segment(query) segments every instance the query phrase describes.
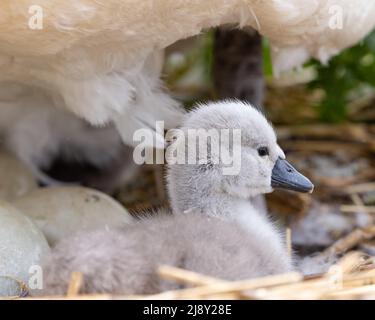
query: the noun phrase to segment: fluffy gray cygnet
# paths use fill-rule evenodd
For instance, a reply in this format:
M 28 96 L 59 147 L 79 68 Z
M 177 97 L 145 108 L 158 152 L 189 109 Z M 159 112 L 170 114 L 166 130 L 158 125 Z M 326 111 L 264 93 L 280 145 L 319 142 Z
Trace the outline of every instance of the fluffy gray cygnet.
M 268 243 L 259 244 L 252 234 L 248 232 L 235 222 L 221 220 L 216 218 L 193 213 L 186 215 L 155 217 L 116 230 L 100 231 L 78 235 L 58 245 L 44 268 L 44 293 L 51 294 L 66 294 L 68 284 L 72 271 L 81 271 L 84 275 L 84 283 L 81 293 L 149 294 L 177 288 L 174 283 L 162 280 L 155 272 L 160 264 L 178 267 L 229 280 L 234 280 L 285 272 L 291 269 L 290 261 L 285 251 L 280 247 L 280 252 L 276 253 Z
M 221 159 L 222 153 L 217 151 L 213 146 L 215 139 L 208 139 L 209 151 L 205 157 L 207 161 L 202 161 L 196 164 L 169 164 L 168 185 L 172 208 L 172 214 L 162 211 L 131 225 L 127 225 L 116 229 L 79 234 L 58 244 L 44 266 L 44 287 L 43 294 L 62 294 L 66 292 L 71 273 L 76 270 L 82 272 L 85 278 L 81 293 L 150 294 L 178 287 L 177 285 L 159 278 L 157 274 L 158 265 L 171 265 L 227 280 L 236 280 L 287 272 L 293 268 L 282 237 L 276 227 L 267 216 L 256 211 L 248 199 L 260 194 L 273 191 L 273 187 L 281 187 L 303 192 L 311 191 L 313 186 L 309 180 L 297 172 L 285 159 L 285 155 L 277 143 L 275 133 L 262 114 L 249 105 L 239 102 L 227 101 L 200 106 L 186 116 L 179 134 L 175 140 L 175 149 L 183 147 L 191 148 L 181 133 L 187 133 L 187 129 L 241 129 L 241 139 L 238 143 L 241 151 L 233 154 L 241 163 L 238 174 L 223 174 L 223 169 L 228 167 Z M 195 160 L 202 160 L 200 153 L 194 154 Z M 232 151 L 237 150 L 234 144 L 229 147 Z

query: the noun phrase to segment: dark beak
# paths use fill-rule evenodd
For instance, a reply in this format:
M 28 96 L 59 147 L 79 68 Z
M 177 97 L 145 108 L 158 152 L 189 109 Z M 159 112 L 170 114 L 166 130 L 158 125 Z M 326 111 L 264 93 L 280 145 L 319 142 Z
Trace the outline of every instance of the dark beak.
M 279 158 L 276 162 L 272 172 L 271 183 L 272 188 L 282 188 L 305 193 L 310 193 L 313 191 L 314 187 L 310 180 L 300 173 L 287 161 L 283 159 Z

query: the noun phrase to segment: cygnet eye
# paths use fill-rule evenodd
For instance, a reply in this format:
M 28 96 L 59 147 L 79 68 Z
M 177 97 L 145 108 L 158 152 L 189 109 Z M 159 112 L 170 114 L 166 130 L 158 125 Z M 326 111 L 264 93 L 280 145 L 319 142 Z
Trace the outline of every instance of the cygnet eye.
M 259 156 L 263 157 L 269 155 L 269 151 L 267 147 L 263 146 L 261 147 L 260 147 L 257 149 Z

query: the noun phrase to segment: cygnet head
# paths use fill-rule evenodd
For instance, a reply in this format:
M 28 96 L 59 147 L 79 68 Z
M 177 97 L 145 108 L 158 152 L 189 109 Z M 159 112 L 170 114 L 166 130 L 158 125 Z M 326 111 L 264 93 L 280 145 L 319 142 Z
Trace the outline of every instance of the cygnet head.
M 176 164 L 170 163 L 168 178 L 171 201 L 174 212 L 184 212 L 192 210 L 205 211 L 214 210 L 217 216 L 219 209 L 228 206 L 228 202 L 244 199 L 248 199 L 258 195 L 270 192 L 276 187 L 286 188 L 302 192 L 312 192 L 313 184 L 306 178 L 295 170 L 285 159 L 285 154 L 279 146 L 273 128 L 259 111 L 250 105 L 239 101 L 225 101 L 200 105 L 185 117 L 180 131 L 175 131 L 172 146 L 167 152 L 167 158 L 172 152 L 175 156 L 183 148 L 187 154 L 183 160 Z

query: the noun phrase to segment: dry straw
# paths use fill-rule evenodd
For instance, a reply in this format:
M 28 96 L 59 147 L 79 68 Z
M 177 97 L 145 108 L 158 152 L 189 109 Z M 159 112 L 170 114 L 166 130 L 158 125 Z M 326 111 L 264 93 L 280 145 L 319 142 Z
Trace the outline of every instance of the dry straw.
M 84 280 L 81 273 L 76 272 L 72 274 L 67 296 L 54 297 L 38 297 L 38 299 L 65 299 L 82 300 L 87 299 L 92 300 L 99 299 L 103 300 L 124 299 L 241 299 L 371 299 L 375 297 L 375 259 L 354 251 L 348 253 L 325 273 L 311 277 L 305 277 L 301 274 L 295 272 L 239 281 L 230 282 L 203 275 L 190 271 L 168 266 L 161 266 L 158 273 L 162 278 L 182 284 L 185 288 L 152 295 L 80 295 L 79 292 Z
M 181 284 L 183 288 L 178 290 L 173 290 L 151 295 L 111 295 L 107 294 L 89 295 L 80 294 L 84 281 L 84 276 L 79 272 L 72 273 L 66 296 L 27 298 L 25 299 L 57 299 L 92 300 L 99 299 L 103 300 L 126 299 L 371 299 L 375 298 L 375 257 L 370 257 L 358 251 L 349 251 L 364 241 L 375 237 L 375 224 L 362 229 L 357 229 L 340 239 L 320 254 L 321 258 L 329 258 L 342 255 L 347 252 L 344 256 L 325 273 L 313 276 L 305 277 L 300 273 L 295 272 L 237 281 L 226 281 L 171 266 L 162 266 L 158 269 L 158 273 L 161 278 Z M 26 285 L 21 281 L 11 278 L 19 283 L 21 291 L 20 299 L 26 291 Z M 287 242 L 290 243 L 291 233 L 287 231 Z

